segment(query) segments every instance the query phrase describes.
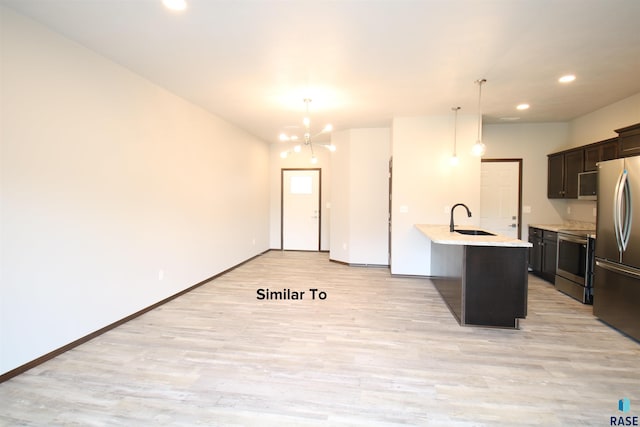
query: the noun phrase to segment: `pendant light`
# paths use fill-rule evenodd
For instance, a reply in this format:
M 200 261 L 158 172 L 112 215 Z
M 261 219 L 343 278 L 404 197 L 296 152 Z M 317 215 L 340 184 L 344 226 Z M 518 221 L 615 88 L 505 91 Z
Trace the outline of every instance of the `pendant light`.
M 457 156 L 457 124 L 458 110 L 462 109 L 460 107 L 451 107 L 454 112 L 454 133 L 453 152 L 452 156 L 450 159 L 450 164 L 453 166 L 457 166 L 459 162 L 459 158 Z
M 478 85 L 478 118 L 477 139 L 475 143 L 472 148 L 472 154 L 476 156 L 481 156 L 485 154 L 486 150 L 486 145 L 482 141 L 482 115 L 481 104 L 482 84 L 486 83 L 486 79 L 480 79 L 475 81 Z

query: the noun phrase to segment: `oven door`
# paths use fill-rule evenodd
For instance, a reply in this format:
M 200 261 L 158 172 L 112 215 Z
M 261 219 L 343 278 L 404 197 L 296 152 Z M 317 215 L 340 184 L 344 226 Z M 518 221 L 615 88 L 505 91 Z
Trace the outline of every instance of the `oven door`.
M 587 240 L 583 238 L 558 233 L 557 265 L 556 274 L 580 284 L 586 287 L 586 276 L 588 252 L 587 247 Z

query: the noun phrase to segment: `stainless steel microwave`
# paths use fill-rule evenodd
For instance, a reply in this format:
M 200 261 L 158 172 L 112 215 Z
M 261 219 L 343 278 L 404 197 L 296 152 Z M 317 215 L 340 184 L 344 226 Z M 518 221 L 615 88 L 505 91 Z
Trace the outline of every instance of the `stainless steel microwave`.
M 589 172 L 578 173 L 578 199 L 587 200 L 597 200 L 598 175 L 598 171 L 589 171 Z

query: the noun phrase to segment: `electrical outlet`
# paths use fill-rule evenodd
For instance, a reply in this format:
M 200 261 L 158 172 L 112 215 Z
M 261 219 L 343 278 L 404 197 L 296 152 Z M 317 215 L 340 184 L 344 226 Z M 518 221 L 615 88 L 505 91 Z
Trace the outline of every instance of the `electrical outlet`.
M 593 216 L 596 217 L 597 217 L 597 209 L 595 206 L 593 209 Z
M 164 279 L 164 272 L 161 268 L 161 270 L 159 270 L 158 275 L 158 280 L 161 281 Z
M 571 208 L 569 205 L 567 208 L 567 214 L 571 214 Z

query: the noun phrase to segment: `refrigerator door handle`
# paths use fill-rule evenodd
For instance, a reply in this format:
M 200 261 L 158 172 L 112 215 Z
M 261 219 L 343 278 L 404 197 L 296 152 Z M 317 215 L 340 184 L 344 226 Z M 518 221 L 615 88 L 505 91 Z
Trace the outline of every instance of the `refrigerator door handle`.
M 640 279 L 640 270 L 635 269 L 624 265 L 619 264 L 615 264 L 602 260 L 596 260 L 596 265 L 606 270 L 612 271 L 612 272 L 628 276 L 636 279 Z
M 624 198 L 624 215 L 623 220 L 620 225 L 620 233 L 622 242 L 622 250 L 626 251 L 630 239 L 631 231 L 631 226 L 633 214 L 633 206 L 630 185 L 628 177 L 628 173 L 626 168 L 623 173 L 623 181 L 622 185 L 624 190 L 623 192 Z
M 614 232 L 619 253 L 620 253 L 620 261 L 621 259 L 623 250 L 622 243 L 622 222 L 623 218 L 622 205 L 622 195 L 624 191 L 624 186 L 623 181 L 626 175 L 626 170 L 621 172 L 618 178 L 615 189 L 614 194 L 613 219 L 614 217 Z

